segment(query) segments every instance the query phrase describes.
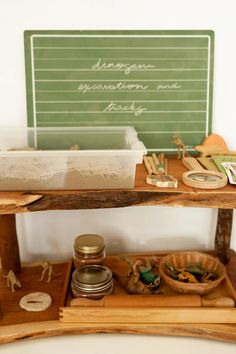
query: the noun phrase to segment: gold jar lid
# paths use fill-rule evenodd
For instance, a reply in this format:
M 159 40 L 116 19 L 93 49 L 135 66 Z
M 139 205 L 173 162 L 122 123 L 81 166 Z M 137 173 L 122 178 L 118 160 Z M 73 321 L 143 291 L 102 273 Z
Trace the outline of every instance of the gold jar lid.
M 97 253 L 103 250 L 105 246 L 103 237 L 99 235 L 95 234 L 85 234 L 79 236 L 75 239 L 74 246 L 75 251 L 79 252 L 83 254 L 92 254 Z

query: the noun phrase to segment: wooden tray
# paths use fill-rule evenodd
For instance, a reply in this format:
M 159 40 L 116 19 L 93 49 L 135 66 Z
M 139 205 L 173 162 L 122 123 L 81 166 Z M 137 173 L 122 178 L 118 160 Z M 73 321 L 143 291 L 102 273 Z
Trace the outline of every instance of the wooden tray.
M 115 281 L 114 295 L 119 299 L 116 307 L 108 307 L 104 306 L 98 307 L 91 306 L 83 307 L 70 306 L 71 294 L 68 296 L 67 307 L 60 307 L 59 316 L 61 322 L 71 322 L 88 324 L 91 323 L 105 323 L 109 324 L 114 323 L 124 324 L 133 323 L 141 324 L 180 323 L 236 323 L 236 307 L 228 308 L 224 307 L 201 307 L 201 300 L 204 299 L 214 299 L 224 297 L 231 297 L 236 303 L 236 293 L 228 277 L 228 275 L 217 288 L 202 298 L 198 295 L 184 295 L 177 293 L 171 289 L 163 282 L 161 286 L 161 295 L 149 295 L 151 296 L 160 297 L 162 305 L 155 307 L 145 306 L 145 298 L 140 294 L 140 302 L 137 302 L 136 299 L 139 295 L 129 295 L 131 300 L 135 298 L 136 308 L 132 306 L 128 307 L 126 304 L 122 305 L 122 297 L 127 299 L 127 292 Z M 128 264 L 122 259 L 125 255 L 120 256 L 107 256 L 105 263 L 114 273 L 121 275 L 126 275 L 129 268 Z M 143 259 L 147 255 L 129 255 L 129 257 L 133 257 L 137 259 Z M 164 255 L 158 255 L 159 259 Z M 200 300 L 196 302 L 197 296 Z M 176 300 L 176 306 L 173 304 Z
M 6 284 L 6 280 L 1 274 L 0 279 L 0 299 L 1 309 L 0 326 L 14 325 L 19 324 L 40 321 L 49 321 L 58 319 L 58 314 L 60 306 L 65 306 L 66 302 L 68 286 L 71 269 L 71 261 L 67 262 L 56 262 L 52 263 L 53 268 L 52 279 L 50 283 L 46 283 L 47 277 L 40 283 L 39 280 L 43 269 L 40 264 L 28 264 L 22 267 L 21 273 L 16 276 L 20 280 L 22 287 L 17 289 L 13 294 Z M 26 311 L 19 306 L 19 302 L 22 297 L 33 292 L 47 292 L 52 298 L 52 305 L 46 311 L 40 312 L 30 312 Z
M 2 301 L 3 316 L 0 320 L 0 344 L 30 339 L 69 334 L 116 333 L 149 334 L 156 335 L 194 337 L 222 341 L 232 342 L 236 343 L 236 324 L 232 323 L 222 323 L 221 317 L 226 316 L 226 313 L 218 313 L 220 309 L 202 308 L 203 313 L 201 316 L 207 317 L 207 311 L 211 309 L 217 318 L 216 323 L 206 323 L 206 321 L 197 323 L 188 323 L 189 319 L 187 313 L 189 308 L 183 308 L 182 316 L 187 316 L 183 319 L 178 318 L 172 323 L 159 323 L 161 317 L 155 318 L 164 310 L 174 316 L 174 310 L 177 310 L 179 316 L 181 308 L 150 308 L 149 317 L 146 309 L 144 318 L 138 317 L 140 309 L 143 313 L 145 309 L 139 307 L 138 309 L 121 307 L 123 317 L 119 323 L 118 318 L 120 311 L 118 309 L 118 314 L 114 314 L 114 308 L 108 308 L 104 310 L 113 310 L 113 313 L 109 313 L 110 321 L 104 319 L 101 309 L 80 309 L 80 312 L 86 311 L 81 318 L 81 322 L 78 321 L 78 315 L 73 313 L 73 319 L 67 322 L 59 319 L 59 306 L 61 306 L 61 312 L 71 311 L 67 304 L 63 306 L 63 302 L 66 296 L 67 290 L 70 290 L 70 281 L 69 277 L 71 269 L 71 263 L 61 261 L 57 268 L 61 267 L 60 285 L 55 286 L 54 280 L 49 284 L 45 283 L 47 290 L 54 298 L 54 307 L 49 309 L 44 313 L 29 313 L 19 308 L 16 297 L 12 296 L 8 288 L 1 290 L 5 287 L 6 279 L 1 278 L 1 286 L 0 297 Z M 233 253 L 229 263 L 227 266 L 228 277 L 236 290 L 236 278 L 235 274 L 236 264 L 236 257 Z M 107 264 L 119 268 L 119 257 L 108 257 Z M 223 292 L 230 296 L 231 288 L 231 283 L 227 281 Z M 20 278 L 22 285 L 26 284 L 25 279 L 24 266 Z M 28 285 L 28 291 L 35 291 L 33 283 Z M 41 273 L 41 268 L 35 269 L 38 278 Z M 193 310 L 201 310 L 201 308 L 190 308 L 192 318 L 193 316 Z M 85 316 L 90 314 L 90 322 L 86 321 Z M 234 314 L 235 309 L 228 309 L 230 314 Z M 29 265 L 29 270 L 35 265 Z M 67 297 L 69 303 L 70 296 Z

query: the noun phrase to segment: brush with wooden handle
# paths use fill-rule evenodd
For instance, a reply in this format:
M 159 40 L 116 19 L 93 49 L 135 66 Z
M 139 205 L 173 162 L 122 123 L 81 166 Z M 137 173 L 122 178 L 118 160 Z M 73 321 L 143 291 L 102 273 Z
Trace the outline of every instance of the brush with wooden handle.
M 70 301 L 70 306 L 81 307 L 144 307 L 223 307 L 235 307 L 235 302 L 232 298 L 228 297 L 222 297 L 211 299 L 202 298 L 200 295 L 107 295 L 102 298 L 98 300 L 89 299 L 85 298 L 75 298 Z
M 182 160 L 182 164 L 189 170 L 206 171 L 200 164 L 197 160 L 196 158 L 192 157 L 184 157 Z

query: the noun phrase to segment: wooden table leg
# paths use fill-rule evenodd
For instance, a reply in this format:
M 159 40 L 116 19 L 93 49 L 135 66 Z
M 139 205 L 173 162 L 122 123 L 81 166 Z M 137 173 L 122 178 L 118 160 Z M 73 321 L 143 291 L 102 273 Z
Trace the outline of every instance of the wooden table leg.
M 20 272 L 21 268 L 21 263 L 20 259 L 19 248 L 16 229 L 16 225 L 15 214 L 10 214 L 8 215 L 0 215 L 0 253 L 2 270 L 3 274 L 7 274 L 9 270 L 13 270 L 15 273 Z
M 218 215 L 216 231 L 215 238 L 215 251 L 217 256 L 218 256 L 222 263 L 226 264 L 227 263 L 229 259 L 229 255 L 231 236 L 233 217 L 233 209 L 220 209 L 219 207 L 218 211 Z

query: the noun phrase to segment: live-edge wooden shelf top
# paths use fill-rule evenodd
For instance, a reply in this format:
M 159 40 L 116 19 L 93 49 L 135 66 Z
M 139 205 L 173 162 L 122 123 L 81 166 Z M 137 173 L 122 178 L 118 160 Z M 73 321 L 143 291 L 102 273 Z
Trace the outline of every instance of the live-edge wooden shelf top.
M 169 159 L 169 173 L 178 179 L 178 188 L 157 188 L 146 183 L 146 171 L 144 165 L 137 165 L 135 184 L 134 189 L 100 190 L 67 190 L 45 191 L 8 191 L 0 191 L 0 214 L 12 214 L 26 212 L 53 210 L 90 209 L 103 208 L 111 208 L 144 205 L 182 206 L 185 207 L 206 207 L 213 208 L 232 209 L 236 208 L 236 190 L 235 186 L 229 184 L 223 188 L 211 190 L 198 189 L 189 187 L 182 183 L 182 174 L 187 170 L 178 159 Z

